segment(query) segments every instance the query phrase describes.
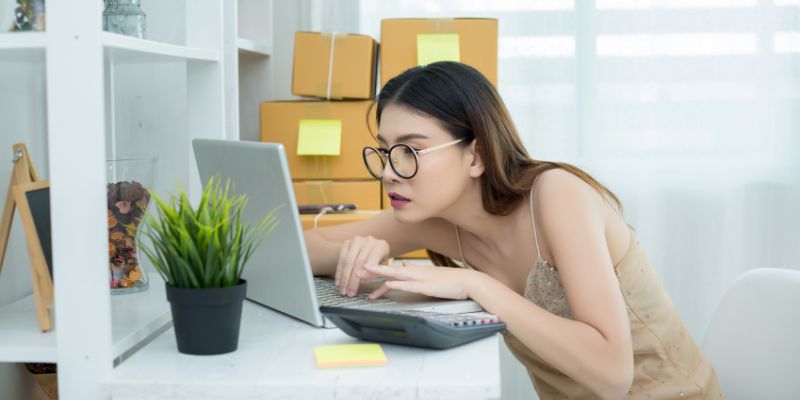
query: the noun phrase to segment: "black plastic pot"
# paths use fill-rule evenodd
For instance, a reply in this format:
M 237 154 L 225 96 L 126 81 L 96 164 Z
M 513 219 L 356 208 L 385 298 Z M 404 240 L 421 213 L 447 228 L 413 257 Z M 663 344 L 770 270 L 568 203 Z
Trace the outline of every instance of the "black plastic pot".
M 170 303 L 175 334 L 179 353 L 198 355 L 212 355 L 232 352 L 237 349 L 241 319 L 243 301 L 245 297 L 247 284 L 245 280 L 241 280 L 238 285 L 221 288 L 198 289 L 178 288 L 166 284 L 167 298 Z

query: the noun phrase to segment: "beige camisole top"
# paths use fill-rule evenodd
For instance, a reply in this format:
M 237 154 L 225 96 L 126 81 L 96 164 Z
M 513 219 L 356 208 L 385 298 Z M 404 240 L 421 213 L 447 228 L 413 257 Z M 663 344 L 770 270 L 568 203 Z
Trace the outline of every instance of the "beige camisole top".
M 631 230 L 631 243 L 627 252 L 614 268 L 628 312 L 632 339 L 634 362 L 634 379 L 626 399 L 719 399 L 723 398 L 714 370 L 700 349 L 692 339 L 657 275 L 650 266 L 644 252 L 635 236 Z M 594 399 L 598 397 L 536 355 L 509 332 L 505 330 L 504 338 L 508 347 L 518 360 L 526 367 L 540 399 Z M 572 320 L 569 304 L 557 270 L 541 257 L 533 217 L 532 195 L 530 205 L 537 259 L 527 278 L 524 297 L 548 312 Z M 455 226 L 456 234 L 462 264 L 467 268 L 471 268 L 463 256 L 458 227 Z

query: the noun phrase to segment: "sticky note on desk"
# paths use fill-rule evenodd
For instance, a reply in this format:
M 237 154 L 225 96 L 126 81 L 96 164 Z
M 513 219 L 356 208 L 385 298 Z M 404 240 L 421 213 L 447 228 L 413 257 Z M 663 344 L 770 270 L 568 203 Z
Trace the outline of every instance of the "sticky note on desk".
M 317 368 L 351 367 L 368 366 L 381 366 L 386 365 L 387 359 L 380 345 L 378 344 L 345 344 L 341 345 L 315 346 L 314 351 Z
M 417 65 L 425 65 L 439 61 L 460 61 L 460 47 L 458 34 L 417 34 Z
M 341 120 L 325 119 L 308 119 L 299 121 L 297 155 L 311 155 L 334 156 L 340 155 L 342 125 Z

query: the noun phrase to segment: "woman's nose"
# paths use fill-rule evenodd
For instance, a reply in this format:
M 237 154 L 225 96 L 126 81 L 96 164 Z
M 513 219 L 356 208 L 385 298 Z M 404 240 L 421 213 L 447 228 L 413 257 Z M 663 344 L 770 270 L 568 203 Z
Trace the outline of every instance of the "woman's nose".
M 381 180 L 385 183 L 397 182 L 398 181 L 402 179 L 402 178 L 398 176 L 389 162 L 387 162 L 382 175 Z

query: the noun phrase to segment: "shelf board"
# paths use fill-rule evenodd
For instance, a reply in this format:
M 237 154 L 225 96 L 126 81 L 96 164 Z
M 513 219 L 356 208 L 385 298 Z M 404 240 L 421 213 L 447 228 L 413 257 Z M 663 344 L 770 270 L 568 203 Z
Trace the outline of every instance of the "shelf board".
M 44 32 L 11 32 L 7 33 L 0 33 L 0 62 L 42 62 L 45 58 L 45 49 L 46 37 Z
M 215 50 L 183 46 L 136 38 L 109 32 L 103 32 L 103 44 L 109 57 L 116 63 L 129 64 L 163 62 L 172 62 L 184 60 L 215 62 L 220 60 L 219 52 Z
M 125 354 L 130 350 L 147 342 L 160 333 L 171 324 L 171 316 L 163 285 L 163 280 L 155 273 L 150 273 L 150 288 L 145 291 L 132 294 L 111 296 L 113 325 L 112 330 L 113 345 L 112 354 L 115 359 Z M 56 336 L 54 330 L 43 334 L 38 327 L 34 299 L 30 295 L 22 299 L 0 308 L 0 362 L 57 362 Z
M 185 60 L 216 62 L 220 61 L 219 52 L 214 50 L 176 45 L 135 38 L 110 32 L 102 32 L 102 41 L 107 53 L 115 63 L 138 63 L 171 62 Z M 0 62 L 40 62 L 45 59 L 46 37 L 44 32 L 15 32 L 0 34 Z
M 172 321 L 163 280 L 155 271 L 147 273 L 150 279 L 150 287 L 145 291 L 137 293 L 122 295 L 112 295 L 112 335 L 113 341 L 112 354 L 115 359 L 124 354 L 129 350 L 148 342 L 155 336 L 161 334 L 166 327 L 171 325 Z
M 25 361 L 36 362 L 56 362 L 55 332 L 42 333 L 39 329 L 36 314 L 36 310 L 33 296 L 30 295 L 22 299 L 0 308 L 0 362 L 21 362 Z
M 263 56 L 267 57 L 271 55 L 272 51 L 272 46 L 271 46 L 251 40 L 242 38 L 237 38 L 237 46 L 240 51 Z

